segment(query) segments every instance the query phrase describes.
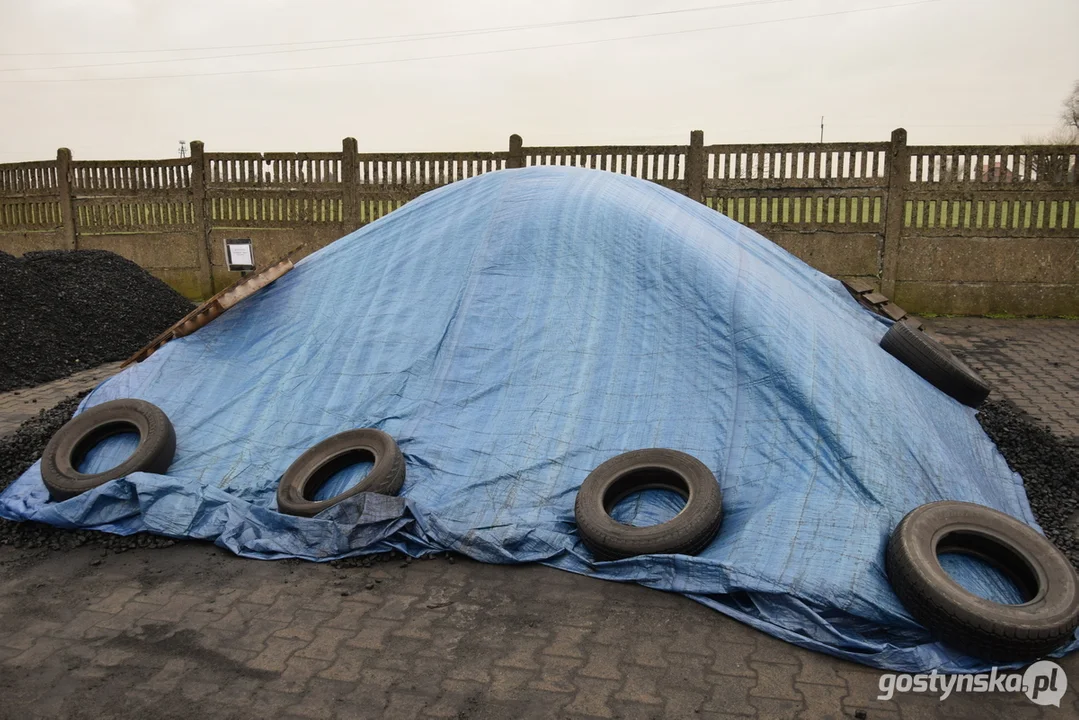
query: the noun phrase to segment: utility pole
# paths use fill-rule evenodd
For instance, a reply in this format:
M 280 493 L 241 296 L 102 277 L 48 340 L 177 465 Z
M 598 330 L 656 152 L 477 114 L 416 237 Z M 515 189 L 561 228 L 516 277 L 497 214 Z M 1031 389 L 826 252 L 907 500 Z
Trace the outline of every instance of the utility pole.
M 179 157 L 184 159 L 187 155 L 187 150 L 185 141 L 181 140 L 179 143 Z
M 823 143 L 824 127 L 824 116 L 822 116 L 821 119 L 821 127 L 820 142 Z

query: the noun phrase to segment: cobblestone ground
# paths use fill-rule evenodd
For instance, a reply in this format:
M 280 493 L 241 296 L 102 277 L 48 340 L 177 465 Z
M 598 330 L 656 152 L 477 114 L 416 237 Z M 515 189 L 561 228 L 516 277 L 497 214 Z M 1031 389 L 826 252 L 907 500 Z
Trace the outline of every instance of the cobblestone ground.
M 1079 320 L 999 320 L 984 318 L 936 318 L 923 321 L 927 329 L 935 334 L 987 380 L 995 390 L 1046 425 L 1058 436 L 1079 448 Z
M 1021 694 L 955 695 L 944 701 L 908 693 L 888 702 L 877 702 L 879 672 L 785 644 L 682 597 L 636 586 L 604 582 L 538 566 L 490 566 L 459 559 L 401 560 L 348 569 L 291 561 L 269 562 L 241 559 L 206 544 L 180 543 L 170 548 L 113 554 L 86 547 L 65 553 L 0 548 L 0 717 L 411 718 L 808 718 L 968 718 L 972 720 L 1079 717 L 1079 653 L 1060 661 L 1073 683 L 1060 708 L 1035 706 Z M 1058 430 L 1074 422 L 1079 395 L 1070 385 L 1079 374 L 1079 323 L 984 321 L 932 320 L 930 328 L 959 350 L 1006 395 Z M 31 391 L 44 408 L 82 387 L 55 385 L 55 389 Z
M 0 393 L 0 437 L 14 430 L 24 421 L 38 414 L 41 410 L 50 408 L 62 399 L 95 386 L 102 381 L 119 371 L 120 362 L 98 366 L 34 388 Z

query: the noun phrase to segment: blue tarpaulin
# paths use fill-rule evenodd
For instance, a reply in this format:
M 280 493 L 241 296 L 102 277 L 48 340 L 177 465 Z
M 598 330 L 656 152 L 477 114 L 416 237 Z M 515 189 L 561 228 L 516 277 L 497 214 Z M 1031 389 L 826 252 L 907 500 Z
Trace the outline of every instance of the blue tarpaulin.
M 191 336 L 170 342 L 147 360 L 106 381 L 84 400 L 82 409 L 119 398 L 140 398 L 162 407 L 175 425 L 178 451 L 167 475 L 137 473 L 64 502 L 50 502 L 36 464 L 0 496 L 0 516 L 62 526 L 207 539 L 246 557 L 328 559 L 395 548 L 411 554 L 449 550 L 492 563 L 539 562 L 566 570 L 678 592 L 793 643 L 886 669 L 974 671 L 989 665 L 939 646 L 904 610 L 888 584 L 883 562 L 887 537 L 902 517 L 917 505 L 944 499 L 978 502 L 1035 524 L 1021 483 L 980 428 L 973 411 L 938 391 L 878 346 L 888 324 L 857 305 L 841 285 L 724 215 L 649 182 L 610 173 L 563 168 L 531 168 L 489 174 L 434 191 L 302 260 L 295 270 Z M 723 491 L 724 522 L 715 541 L 697 556 L 647 556 L 596 564 L 575 533 L 575 492 L 593 467 L 621 452 L 648 447 L 676 448 L 698 458 L 713 471 Z M 408 471 L 400 497 L 360 495 L 310 519 L 276 513 L 275 489 L 285 469 L 306 449 L 333 434 L 356 427 L 378 427 L 399 441 Z M 617 508 L 620 521 L 642 524 L 671 517 L 671 497 L 650 490 Z M 948 567 L 965 585 L 989 597 L 1009 598 L 1001 578 L 970 560 L 948 558 Z M 90 473 L 116 465 L 133 446 L 127 437 L 99 444 L 82 466 Z M 320 498 L 357 481 L 355 471 L 338 474 Z

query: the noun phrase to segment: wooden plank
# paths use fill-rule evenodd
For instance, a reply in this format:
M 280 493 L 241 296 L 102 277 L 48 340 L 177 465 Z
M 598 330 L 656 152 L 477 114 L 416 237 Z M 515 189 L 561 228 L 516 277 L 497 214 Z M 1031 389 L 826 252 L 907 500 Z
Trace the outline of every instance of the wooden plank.
M 891 302 L 887 302 L 879 306 L 880 310 L 887 316 L 892 319 L 897 321 L 902 319 L 907 316 L 906 312 L 903 309 Z
M 122 363 L 121 368 L 143 361 L 170 340 L 188 335 L 200 329 L 234 305 L 265 287 L 293 269 L 294 265 L 289 257 L 301 248 L 298 247 L 280 260 L 262 270 L 241 278 L 229 286 L 198 306 L 184 317 Z

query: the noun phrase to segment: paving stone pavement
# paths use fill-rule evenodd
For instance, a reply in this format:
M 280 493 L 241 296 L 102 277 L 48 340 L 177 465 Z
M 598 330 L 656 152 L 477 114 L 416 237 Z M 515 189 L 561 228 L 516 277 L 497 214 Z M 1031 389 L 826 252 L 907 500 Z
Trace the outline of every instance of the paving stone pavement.
M 347 569 L 306 562 L 246 560 L 204 543 L 183 542 L 169 548 L 109 554 L 91 545 L 64 553 L 0 548 L 0 718 L 204 717 L 421 718 L 762 718 L 971 719 L 1079 718 L 1079 652 L 1059 662 L 1073 681 L 1059 708 L 1035 706 L 1021 694 L 955 694 L 944 701 L 913 693 L 878 702 L 880 672 L 781 642 L 682 597 L 633 585 L 606 582 L 538 566 L 491 566 L 460 559 L 397 560 Z M 966 320 L 934 319 L 929 328 L 954 345 L 1008 397 L 1022 399 L 1036 416 L 1066 429 L 1076 410 L 1079 394 L 1063 395 L 1079 362 L 1078 323 L 1003 327 L 1012 321 L 989 321 L 979 331 Z M 40 407 L 49 407 L 74 390 L 37 388 Z M 1059 366 L 1038 366 L 1050 336 Z M 1033 381 L 1049 377 L 1044 393 Z
M 120 362 L 115 362 L 102 365 L 32 388 L 0 393 L 0 437 L 15 430 L 24 421 L 38 414 L 41 410 L 50 408 L 62 399 L 85 390 L 91 389 L 104 380 L 119 371 Z
M 1079 320 L 1047 319 L 1002 320 L 986 318 L 934 318 L 923 320 L 926 328 L 960 356 L 989 382 L 993 389 L 1048 426 L 1054 433 L 1071 444 L 1079 447 Z
M 746 627 L 686 598 L 633 585 L 606 582 L 538 566 L 494 566 L 444 558 L 376 563 L 370 568 L 337 569 L 315 563 L 244 560 L 206 544 L 182 543 L 168 549 L 107 555 L 87 547 L 63 554 L 0 550 L 0 714 L 4 717 L 117 717 L 508 718 L 829 718 L 852 717 L 861 709 L 869 720 L 948 717 L 981 720 L 1069 716 L 1014 695 L 954 695 L 946 701 L 911 695 L 879 703 L 878 671 L 797 648 Z M 1079 654 L 1061 662 L 1069 676 L 1079 679 Z M 1071 712 L 1079 714 L 1075 690 L 1064 696 Z

